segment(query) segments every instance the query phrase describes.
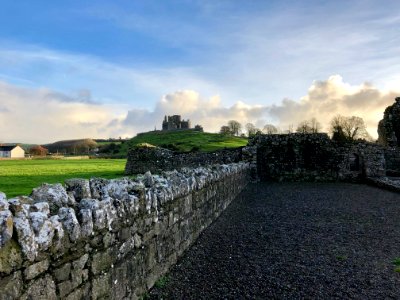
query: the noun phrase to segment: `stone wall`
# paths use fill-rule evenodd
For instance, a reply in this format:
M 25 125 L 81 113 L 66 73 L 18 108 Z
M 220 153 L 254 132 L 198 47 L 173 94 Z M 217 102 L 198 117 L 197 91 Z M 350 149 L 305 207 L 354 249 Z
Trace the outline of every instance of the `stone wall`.
M 296 134 L 272 135 L 267 135 L 259 134 L 250 139 L 248 146 L 243 149 L 243 157 L 247 159 L 251 164 L 252 172 L 257 174 L 260 180 L 295 181 L 334 181 L 338 180 L 349 181 L 360 181 L 367 177 L 385 176 L 385 164 L 384 149 L 379 145 L 363 142 L 359 142 L 348 144 L 339 144 L 329 138 L 327 134 Z
M 392 176 L 400 176 L 400 151 L 399 147 L 388 147 L 386 148 L 385 149 L 385 157 L 386 165 L 387 175 Z
M 163 172 L 162 176 L 152 175 L 148 172 L 134 180 L 128 178 L 111 180 L 99 179 L 84 180 L 80 179 L 67 180 L 65 188 L 60 184 L 45 184 L 33 191 L 30 197 L 24 196 L 8 199 L 0 192 L 0 299 L 136 299 L 154 284 L 195 240 L 203 229 L 207 227 L 232 201 L 248 182 L 249 165 L 244 163 L 190 169 L 184 168 L 180 171 Z
M 383 119 L 379 122 L 378 127 L 378 142 L 383 145 L 391 147 L 400 146 L 400 97 L 395 98 L 395 103 L 389 106 L 385 110 Z
M 127 157 L 127 162 L 125 170 L 125 174 L 129 175 L 136 174 L 140 174 L 149 171 L 158 174 L 164 171 L 168 171 L 176 169 L 178 170 L 183 167 L 192 167 L 205 166 L 215 164 L 219 164 L 236 163 L 242 160 L 242 153 L 241 148 L 219 150 L 214 152 L 201 152 L 177 153 L 170 150 L 157 147 L 134 147 L 129 150 Z

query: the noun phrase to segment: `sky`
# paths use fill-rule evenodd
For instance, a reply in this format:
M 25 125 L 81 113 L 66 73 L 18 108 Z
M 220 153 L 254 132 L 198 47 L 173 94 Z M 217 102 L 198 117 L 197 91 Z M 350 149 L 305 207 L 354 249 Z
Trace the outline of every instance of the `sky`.
M 283 131 L 305 120 L 315 117 L 321 122 L 325 131 L 329 130 L 329 121 L 338 114 L 349 116 L 355 115 L 363 118 L 371 135 L 377 137 L 376 128 L 386 106 L 392 104 L 400 92 L 400 2 L 396 0 L 277 1 L 271 0 L 176 0 L 52 1 L 48 0 L 22 1 L 3 0 L 0 4 L 0 142 L 47 143 L 65 139 L 131 137 L 138 133 L 160 128 L 164 115 L 181 114 L 184 119 L 190 118 L 193 124 L 201 124 L 207 132 L 216 132 L 232 118 L 244 124 L 250 122 L 261 128 L 266 124 L 274 124 Z

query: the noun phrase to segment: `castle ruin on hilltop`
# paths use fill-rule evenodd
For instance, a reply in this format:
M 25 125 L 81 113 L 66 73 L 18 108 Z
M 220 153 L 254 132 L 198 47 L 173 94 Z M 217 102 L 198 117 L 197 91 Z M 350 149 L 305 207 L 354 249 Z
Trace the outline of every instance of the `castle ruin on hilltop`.
M 162 129 L 163 131 L 176 130 L 190 130 L 188 129 L 199 131 L 203 131 L 203 127 L 201 125 L 197 125 L 193 128 L 191 127 L 191 123 L 189 119 L 186 120 L 182 119 L 181 115 L 174 115 L 170 116 L 165 116 L 162 125 Z

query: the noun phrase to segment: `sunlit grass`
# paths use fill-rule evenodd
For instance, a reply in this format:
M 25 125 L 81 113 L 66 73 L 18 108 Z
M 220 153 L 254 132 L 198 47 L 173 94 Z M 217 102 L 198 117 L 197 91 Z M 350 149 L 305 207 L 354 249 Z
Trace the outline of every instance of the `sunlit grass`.
M 129 147 L 143 143 L 148 143 L 157 146 L 173 145 L 179 152 L 187 152 L 195 149 L 199 151 L 208 152 L 226 148 L 235 148 L 247 145 L 247 138 L 238 137 L 213 133 L 202 132 L 186 130 L 181 131 L 161 131 L 144 133 L 137 136 L 122 145 L 122 151 L 126 152 Z
M 111 178 L 115 178 L 123 176 L 126 159 L 85 159 L 83 160 L 0 160 L 0 191 L 5 192 L 9 198 L 19 195 L 26 195 L 30 194 L 33 188 L 45 183 L 63 183 L 65 179 L 74 178 L 89 178 L 94 177 Z

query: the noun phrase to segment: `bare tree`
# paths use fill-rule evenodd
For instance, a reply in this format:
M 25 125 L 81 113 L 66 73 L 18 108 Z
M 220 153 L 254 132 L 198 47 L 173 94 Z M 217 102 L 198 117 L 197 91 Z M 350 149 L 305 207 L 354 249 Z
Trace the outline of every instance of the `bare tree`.
M 255 126 L 255 125 L 251 123 L 247 123 L 245 126 L 245 127 L 247 131 L 247 133 L 249 137 L 255 135 L 257 131 L 259 131 Z
M 299 123 L 297 127 L 296 132 L 301 133 L 311 133 L 311 127 L 309 121 L 303 121 Z
M 316 133 L 320 132 L 322 127 L 320 122 L 315 118 L 313 117 L 310 121 L 310 125 L 311 127 L 312 133 Z
M 48 154 L 48 149 L 45 148 L 39 145 L 34 145 L 36 146 L 32 146 L 29 150 L 29 152 L 31 155 L 40 156 L 46 156 L 47 152 Z
M 242 126 L 238 121 L 234 120 L 230 120 L 228 123 L 228 125 L 232 134 L 238 136 L 241 130 Z
M 321 124 L 315 119 L 317 118 L 311 118 L 313 119 L 303 121 L 300 123 L 299 124 L 296 130 L 296 132 L 301 133 L 318 133 L 321 129 Z
M 293 131 L 293 124 L 290 124 L 288 127 L 287 133 L 293 133 L 294 129 Z
M 359 117 L 355 116 L 347 117 L 338 115 L 331 120 L 331 127 L 332 139 L 339 141 L 353 141 L 357 139 L 361 139 L 372 140 L 366 129 L 366 127 L 363 119 Z
M 262 132 L 266 134 L 277 134 L 278 132 L 278 130 L 274 125 L 270 124 L 266 124 L 263 128 Z
M 223 125 L 225 126 L 221 126 L 220 131 L 220 133 L 226 135 L 230 135 L 232 134 L 231 130 L 229 126 Z

